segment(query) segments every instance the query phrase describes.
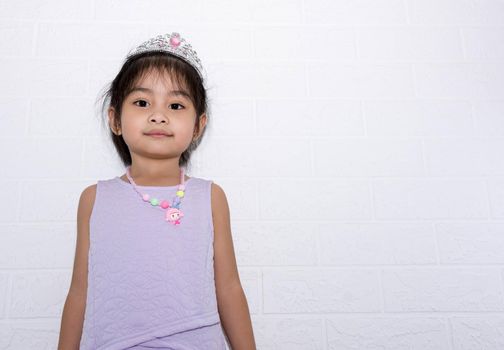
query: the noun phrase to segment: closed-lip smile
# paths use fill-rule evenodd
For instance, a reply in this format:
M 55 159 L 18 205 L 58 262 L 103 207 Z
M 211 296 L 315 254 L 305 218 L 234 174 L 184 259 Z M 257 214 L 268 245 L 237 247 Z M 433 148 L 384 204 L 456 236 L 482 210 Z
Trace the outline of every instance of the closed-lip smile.
M 172 136 L 172 135 L 165 131 L 161 129 L 153 129 L 144 134 L 149 135 L 159 135 Z

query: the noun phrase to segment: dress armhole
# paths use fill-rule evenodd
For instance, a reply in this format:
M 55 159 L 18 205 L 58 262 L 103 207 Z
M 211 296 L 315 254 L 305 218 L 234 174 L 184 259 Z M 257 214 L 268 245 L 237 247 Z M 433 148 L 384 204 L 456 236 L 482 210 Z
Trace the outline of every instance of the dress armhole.
M 213 180 L 208 180 L 208 209 L 209 207 L 208 211 L 209 219 L 208 219 L 210 227 L 210 231 L 212 235 L 212 241 L 214 238 L 214 228 L 213 219 L 212 200 L 212 186 Z
M 90 226 L 94 218 L 94 213 L 95 213 L 99 195 L 101 190 L 101 180 L 97 180 L 96 185 L 95 193 L 95 197 L 93 203 L 93 207 L 92 207 L 89 219 L 89 224 Z

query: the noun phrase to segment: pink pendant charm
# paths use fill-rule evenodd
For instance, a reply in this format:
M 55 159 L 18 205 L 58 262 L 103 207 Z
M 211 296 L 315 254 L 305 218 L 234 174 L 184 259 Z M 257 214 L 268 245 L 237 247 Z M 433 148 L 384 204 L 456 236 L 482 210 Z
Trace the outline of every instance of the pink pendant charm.
M 180 220 L 184 215 L 182 211 L 176 208 L 172 207 L 170 207 L 166 212 L 165 219 L 166 221 L 170 221 L 172 224 L 176 225 L 180 224 Z

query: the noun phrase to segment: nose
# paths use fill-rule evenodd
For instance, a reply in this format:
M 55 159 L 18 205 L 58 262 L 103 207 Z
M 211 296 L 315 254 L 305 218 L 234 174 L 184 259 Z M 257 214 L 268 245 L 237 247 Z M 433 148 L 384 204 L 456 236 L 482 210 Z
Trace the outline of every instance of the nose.
M 155 111 L 149 118 L 150 121 L 153 122 L 157 123 L 161 122 L 166 123 L 168 122 L 168 118 L 160 111 Z

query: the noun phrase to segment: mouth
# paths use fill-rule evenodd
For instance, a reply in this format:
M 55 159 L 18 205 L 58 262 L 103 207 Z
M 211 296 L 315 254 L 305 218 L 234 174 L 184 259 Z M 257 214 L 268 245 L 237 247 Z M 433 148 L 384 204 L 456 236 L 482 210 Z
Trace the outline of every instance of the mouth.
M 173 136 L 174 135 L 170 135 L 159 133 L 152 133 L 148 134 L 144 134 L 147 136 L 158 137 L 158 138 L 167 137 Z

